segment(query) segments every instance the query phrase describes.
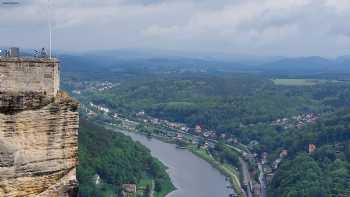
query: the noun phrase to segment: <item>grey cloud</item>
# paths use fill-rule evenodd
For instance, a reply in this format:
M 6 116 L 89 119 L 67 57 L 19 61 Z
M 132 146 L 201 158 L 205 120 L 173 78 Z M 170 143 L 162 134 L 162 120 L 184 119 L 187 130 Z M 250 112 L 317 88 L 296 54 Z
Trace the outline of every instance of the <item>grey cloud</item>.
M 73 50 L 103 49 L 114 48 L 151 48 L 196 51 L 200 50 L 231 53 L 244 53 L 270 55 L 323 55 L 332 56 L 350 53 L 349 40 L 350 31 L 345 20 L 350 17 L 350 2 L 345 0 L 214 0 L 73 0 L 52 1 L 53 10 L 51 14 L 54 19 L 55 29 L 55 46 L 60 49 Z M 0 45 L 7 45 L 12 44 L 27 47 L 33 47 L 46 44 L 47 25 L 46 0 L 22 0 L 23 4 L 19 7 L 11 8 L 0 7 Z M 33 38 L 31 39 L 17 39 L 20 38 Z

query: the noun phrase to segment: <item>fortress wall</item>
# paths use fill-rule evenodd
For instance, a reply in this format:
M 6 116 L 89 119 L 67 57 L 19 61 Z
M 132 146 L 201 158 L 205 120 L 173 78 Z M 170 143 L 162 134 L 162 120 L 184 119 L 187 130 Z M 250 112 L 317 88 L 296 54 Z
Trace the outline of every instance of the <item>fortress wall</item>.
M 28 92 L 39 93 L 43 94 L 51 98 L 55 97 L 59 89 L 60 78 L 59 73 L 59 62 L 55 59 L 43 59 L 35 58 L 37 59 L 14 58 L 0 58 L 0 93 L 24 93 Z

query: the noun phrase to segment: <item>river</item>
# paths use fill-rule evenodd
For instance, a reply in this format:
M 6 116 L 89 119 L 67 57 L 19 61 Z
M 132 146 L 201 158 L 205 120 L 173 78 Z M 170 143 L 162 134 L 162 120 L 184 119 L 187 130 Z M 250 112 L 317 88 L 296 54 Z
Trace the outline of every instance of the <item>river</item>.
M 151 154 L 165 164 L 169 169 L 167 170 L 172 182 L 177 189 L 166 196 L 169 197 L 227 197 L 234 192 L 232 189 L 227 188 L 230 184 L 225 180 L 225 176 L 218 171 L 205 161 L 197 157 L 187 150 L 175 148 L 177 147 L 173 144 L 165 143 L 156 139 L 150 139 L 140 134 L 117 130 L 129 136 L 134 140 L 139 142 L 151 150 Z

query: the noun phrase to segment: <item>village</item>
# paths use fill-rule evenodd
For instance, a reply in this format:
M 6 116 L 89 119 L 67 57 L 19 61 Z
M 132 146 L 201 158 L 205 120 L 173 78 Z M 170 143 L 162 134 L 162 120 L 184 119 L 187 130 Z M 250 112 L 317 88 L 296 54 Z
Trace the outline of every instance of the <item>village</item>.
M 291 118 L 284 118 L 278 119 L 272 122 L 271 125 L 284 127 L 282 128 L 284 129 L 294 128 L 298 128 L 298 129 L 302 128 L 308 124 L 312 124 L 316 122 L 318 120 L 319 116 L 318 114 L 312 113 L 306 113 L 304 114 L 300 114 L 296 116 L 292 116 Z

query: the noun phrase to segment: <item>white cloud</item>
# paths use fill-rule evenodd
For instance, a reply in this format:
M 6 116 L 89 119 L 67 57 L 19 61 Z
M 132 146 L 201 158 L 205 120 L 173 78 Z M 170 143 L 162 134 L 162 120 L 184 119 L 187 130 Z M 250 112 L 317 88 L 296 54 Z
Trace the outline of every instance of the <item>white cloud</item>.
M 53 2 L 53 10 L 52 14 L 55 22 L 55 46 L 62 49 L 73 50 L 101 49 L 112 48 L 153 48 L 197 51 L 202 50 L 209 51 L 271 55 L 317 55 L 332 56 L 350 53 L 349 43 L 350 29 L 345 20 L 350 17 L 350 1 L 346 0 L 217 0 L 101 0 L 60 0 Z M 0 7 L 0 44 L 7 45 L 20 45 L 26 47 L 35 47 L 46 43 L 46 0 L 22 0 L 23 4 L 16 8 Z M 30 37 L 33 39 L 18 39 L 18 37 L 26 38 Z

